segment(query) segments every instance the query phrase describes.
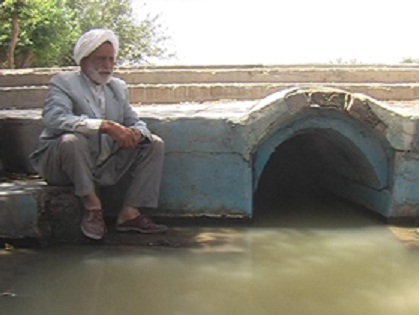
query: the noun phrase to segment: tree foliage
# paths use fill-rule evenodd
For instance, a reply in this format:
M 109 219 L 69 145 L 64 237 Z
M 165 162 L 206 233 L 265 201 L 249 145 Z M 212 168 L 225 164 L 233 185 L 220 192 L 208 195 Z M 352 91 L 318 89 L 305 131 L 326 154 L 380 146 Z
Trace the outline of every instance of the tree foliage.
M 78 36 L 90 29 L 101 27 L 112 29 L 118 35 L 120 42 L 119 60 L 122 60 L 124 64 L 135 64 L 148 62 L 154 58 L 170 58 L 172 55 L 164 45 L 169 39 L 164 33 L 162 26 L 158 22 L 159 15 L 153 16 L 147 15 L 145 19 L 139 21 L 134 14 L 131 0 L 0 0 L 0 66 L 17 67 L 45 67 L 73 65 L 72 54 L 72 48 Z
M 118 36 L 120 43 L 119 60 L 126 64 L 146 63 L 155 58 L 163 59 L 173 57 L 164 44 L 170 39 L 164 34 L 164 30 L 159 21 L 159 15 L 153 16 L 149 14 L 143 20 L 139 21 L 134 14 L 131 0 L 74 0 L 69 6 L 76 11 L 79 18 L 79 22 L 82 32 L 95 28 L 108 28 L 114 31 Z M 145 9 L 144 4 L 140 9 Z
M 19 27 L 15 52 L 16 59 L 14 63 L 16 67 L 26 67 L 30 66 L 39 67 L 56 66 L 62 63 L 66 60 L 68 52 L 79 32 L 78 26 L 74 18 L 76 13 L 67 6 L 66 0 L 2 0 L 3 7 L 20 7 L 20 10 L 14 10 L 14 14 L 2 14 L 2 19 L 11 22 L 14 15 L 17 18 Z M 6 48 L 13 38 L 13 23 L 2 23 L 0 26 L 0 59 L 4 64 L 5 55 L 10 56 L 10 52 L 6 53 Z
M 352 59 L 346 60 L 340 57 L 336 59 L 329 62 L 331 64 L 354 64 L 352 65 L 362 64 L 362 62 L 356 59 Z
M 402 63 L 419 63 L 419 58 L 407 57 L 405 58 L 403 58 L 401 62 Z
M 15 64 L 14 56 L 16 48 L 18 41 L 20 30 L 20 19 L 28 18 L 26 1 L 22 0 L 1 0 L 0 5 L 0 15 L 2 22 L 0 26 L 9 25 L 8 34 L 9 36 L 8 41 L 8 45 L 4 45 L 4 50 L 3 55 L 6 56 L 7 62 L 9 68 L 13 68 Z M 4 23 L 5 21 L 10 23 Z

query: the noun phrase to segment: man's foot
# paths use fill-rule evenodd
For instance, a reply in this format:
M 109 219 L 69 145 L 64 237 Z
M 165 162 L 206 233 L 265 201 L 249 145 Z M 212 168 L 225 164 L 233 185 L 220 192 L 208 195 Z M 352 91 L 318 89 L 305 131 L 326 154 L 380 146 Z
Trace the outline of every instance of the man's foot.
M 104 221 L 103 216 L 102 210 L 85 210 L 83 216 L 81 224 L 81 229 L 84 235 L 89 238 L 96 240 L 100 240 L 104 235 L 106 230 L 106 226 Z
M 119 232 L 128 232 L 133 231 L 141 233 L 149 234 L 154 233 L 163 233 L 168 230 L 166 225 L 158 224 L 154 223 L 148 216 L 144 215 L 140 215 L 135 218 L 121 223 L 116 225 L 116 230 Z

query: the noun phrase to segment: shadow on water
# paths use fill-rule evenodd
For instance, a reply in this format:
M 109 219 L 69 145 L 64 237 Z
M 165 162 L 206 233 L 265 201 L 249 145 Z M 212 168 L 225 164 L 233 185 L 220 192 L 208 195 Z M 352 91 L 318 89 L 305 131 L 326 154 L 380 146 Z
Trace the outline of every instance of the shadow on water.
M 285 193 L 279 194 L 273 199 L 269 199 L 259 202 L 255 205 L 254 221 L 254 225 L 260 227 L 275 227 L 300 228 L 331 228 L 335 229 L 342 228 L 351 228 L 372 226 L 385 224 L 381 218 L 374 214 L 364 207 L 343 199 L 339 198 L 334 195 L 324 191 L 318 191 L 314 188 L 310 190 L 303 189 L 295 190 L 295 194 L 289 194 Z

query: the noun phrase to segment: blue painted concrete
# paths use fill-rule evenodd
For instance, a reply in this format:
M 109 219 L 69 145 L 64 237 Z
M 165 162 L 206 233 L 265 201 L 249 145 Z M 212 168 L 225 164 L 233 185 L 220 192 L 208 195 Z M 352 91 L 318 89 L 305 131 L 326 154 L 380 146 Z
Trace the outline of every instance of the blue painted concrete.
M 176 213 L 182 212 L 191 214 L 220 215 L 243 215 L 250 216 L 252 208 L 252 188 L 249 184 L 252 180 L 251 168 L 238 154 L 220 153 L 209 154 L 207 155 L 200 153 L 185 153 L 173 154 L 169 153 L 166 157 L 165 168 L 162 186 L 162 196 L 159 208 L 176 210 Z
M 37 227 L 36 223 L 38 218 L 38 210 L 36 198 L 34 198 L 34 193 L 42 187 L 45 183 L 38 181 L 30 181 L 30 182 L 22 180 L 23 181 L 6 182 L 0 183 L 0 237 L 9 238 L 14 238 L 33 237 L 37 236 Z
M 303 138 L 310 151 L 300 151 L 327 166 L 319 178 L 319 185 L 339 195 L 366 206 L 386 218 L 419 217 L 419 138 L 417 130 L 419 115 L 413 106 L 388 106 L 362 95 L 331 89 L 294 88 L 273 94 L 259 101 L 200 104 L 179 104 L 156 106 L 142 106 L 135 109 L 148 124 L 150 129 L 166 141 L 166 155 L 158 214 L 178 216 L 182 215 L 237 216 L 252 217 L 255 193 L 263 176 L 263 172 L 276 149 Z M 36 118 L 24 117 L 26 130 L 35 130 L 24 134 L 34 137 L 15 144 L 29 152 L 33 149 L 26 147 L 28 143 L 36 143 L 39 129 L 39 112 Z M 30 192 L 21 200 L 29 212 L 21 215 L 28 229 L 38 207 Z M 0 230 L 7 230 L 7 224 L 2 224 Z M 1 219 L 11 216 L 7 211 Z M 16 117 L 17 124 L 23 118 Z
M 419 170 L 417 155 L 411 156 L 419 139 L 411 126 L 416 126 L 417 118 L 400 111 L 362 95 L 354 94 L 339 90 L 323 90 L 296 88 L 276 93 L 258 102 L 219 104 L 188 109 L 187 106 L 163 109 L 158 116 L 151 112 L 145 114 L 145 119 L 152 130 L 166 140 L 167 149 L 161 200 L 161 211 L 172 214 L 242 215 L 251 217 L 253 213 L 253 198 L 264 169 L 273 152 L 284 143 L 302 135 L 316 136 L 318 147 L 313 146 L 313 151 L 332 171 L 322 175 L 321 185 L 337 194 L 366 206 L 386 218 L 402 216 L 419 216 L 419 195 L 416 190 L 418 180 L 415 176 Z M 139 114 L 144 116 L 144 110 Z
M 230 108 L 230 113 L 227 109 L 203 112 L 190 109 L 189 118 L 187 105 L 185 105 L 183 115 L 178 117 L 173 113 L 169 116 L 164 115 L 159 119 L 148 117 L 143 111 L 142 116 L 152 131 L 165 139 L 166 147 L 166 152 L 159 209 L 166 215 L 170 215 L 243 216 L 249 217 L 252 213 L 252 169 L 249 159 L 244 152 L 248 150 L 246 140 L 243 136 L 243 126 L 237 121 L 246 112 L 246 108 L 252 107 L 256 102 L 239 102 Z
M 274 150 L 287 140 L 291 141 L 296 135 L 309 134 L 318 134 L 328 138 L 329 146 L 321 148 L 322 162 L 328 163 L 336 173 L 332 175 L 324 173 L 323 183 L 327 183 L 326 188 L 337 194 L 367 206 L 387 217 L 389 213 L 388 195 L 391 165 L 391 151 L 388 144 L 357 121 L 345 114 L 337 110 L 314 108 L 310 108 L 295 116 L 295 120 L 279 127 L 255 152 L 254 169 L 254 187 L 257 187 L 260 177 L 265 166 Z M 339 151 L 343 151 L 347 155 L 348 161 L 338 160 Z
M 406 153 L 397 153 L 394 169 L 394 174 L 395 172 L 392 196 L 391 213 L 390 215 L 396 217 L 411 216 L 419 218 L 419 153 L 414 152 Z

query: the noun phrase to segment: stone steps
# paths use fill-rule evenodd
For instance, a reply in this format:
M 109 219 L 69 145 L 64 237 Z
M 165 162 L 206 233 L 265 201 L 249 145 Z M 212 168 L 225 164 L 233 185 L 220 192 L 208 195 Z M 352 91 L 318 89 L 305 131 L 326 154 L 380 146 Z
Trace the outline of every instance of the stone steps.
M 397 83 L 417 82 L 419 78 L 419 67 L 413 66 L 357 66 L 319 65 L 261 66 L 218 67 L 153 67 L 119 68 L 115 70 L 115 75 L 121 78 L 130 84 L 176 84 L 199 83 L 284 83 L 319 82 L 323 83 L 334 82 L 347 82 L 358 83 L 362 82 Z M 51 77 L 59 71 L 73 70 L 78 68 L 65 68 L 63 69 L 40 69 L 6 70 L 0 71 L 0 87 L 32 86 L 47 85 Z
M 354 66 L 342 65 L 295 65 L 281 66 L 246 65 L 233 67 L 223 66 L 137 67 L 115 69 L 115 75 L 125 80 L 129 87 L 131 104 L 161 104 L 214 101 L 223 100 L 253 100 L 262 98 L 274 92 L 296 86 L 309 87 L 332 87 L 368 95 L 378 100 L 389 101 L 410 101 L 419 99 L 419 65 L 358 65 Z M 58 72 L 72 70 L 77 68 L 2 70 L 0 74 L 0 109 L 20 108 L 25 109 L 42 107 L 48 88 L 48 83 L 51 77 Z
M 272 93 L 293 87 L 326 87 L 342 89 L 351 92 L 365 94 L 378 100 L 387 101 L 413 101 L 419 99 L 419 83 L 313 83 L 221 83 L 207 84 L 203 83 L 189 84 L 129 84 L 129 94 L 131 104 L 164 104 L 198 102 L 204 102 L 224 100 L 254 100 L 263 98 Z M 4 87 L 0 88 L 0 109 L 24 109 L 41 108 L 48 91 L 48 86 L 33 86 L 29 87 Z

